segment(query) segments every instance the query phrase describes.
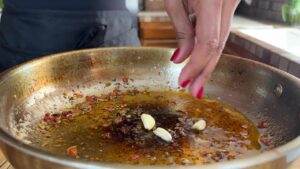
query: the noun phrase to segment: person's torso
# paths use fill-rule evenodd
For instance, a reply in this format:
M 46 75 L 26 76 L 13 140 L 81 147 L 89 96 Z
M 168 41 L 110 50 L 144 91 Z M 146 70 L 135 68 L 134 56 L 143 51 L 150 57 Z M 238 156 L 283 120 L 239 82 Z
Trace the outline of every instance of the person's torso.
M 0 26 L 0 71 L 12 66 L 37 57 L 50 54 L 67 51 L 88 48 L 112 46 L 138 46 L 140 43 L 137 35 L 137 20 L 136 15 L 130 12 L 126 7 L 126 0 L 4 0 L 4 7 L 2 11 Z
M 36 9 L 55 10 L 68 10 L 81 11 L 102 10 L 126 10 L 125 0 L 4 0 L 4 4 L 15 8 L 28 9 Z

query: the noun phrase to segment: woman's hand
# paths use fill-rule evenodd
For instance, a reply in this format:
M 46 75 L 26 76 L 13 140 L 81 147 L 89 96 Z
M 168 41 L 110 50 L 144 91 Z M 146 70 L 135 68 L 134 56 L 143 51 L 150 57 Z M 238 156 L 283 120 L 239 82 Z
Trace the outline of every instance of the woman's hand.
M 216 65 L 217 64 L 230 32 L 230 27 L 234 12 L 240 0 L 165 0 L 165 6 L 168 13 L 171 18 L 177 34 L 179 48 L 174 53 L 171 59 L 174 63 L 180 63 L 190 57 L 189 61 L 185 66 L 180 74 L 179 81 L 180 86 L 185 87 L 189 86 L 192 95 L 198 98 L 202 98 L 204 91 L 204 83 L 208 80 Z

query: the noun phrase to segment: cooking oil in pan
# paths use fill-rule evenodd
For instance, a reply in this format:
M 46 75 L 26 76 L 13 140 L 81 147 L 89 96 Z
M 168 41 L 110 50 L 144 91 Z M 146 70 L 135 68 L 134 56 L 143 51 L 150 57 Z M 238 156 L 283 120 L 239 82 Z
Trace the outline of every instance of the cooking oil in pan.
M 74 158 L 110 163 L 137 164 L 148 165 L 168 165 L 177 164 L 181 165 L 204 164 L 239 158 L 250 154 L 257 153 L 262 149 L 258 141 L 259 133 L 255 126 L 244 116 L 236 110 L 215 100 L 204 99 L 200 101 L 181 91 L 139 91 L 135 90 L 123 92 L 116 90 L 108 95 L 98 96 L 85 96 L 86 101 L 69 110 L 55 114 L 46 113 L 43 119 L 35 125 L 30 138 L 32 145 L 49 152 L 58 155 L 67 155 Z M 173 138 L 173 142 L 166 142 L 158 137 L 150 131 L 144 129 L 140 116 L 143 113 L 149 114 L 154 117 L 156 123 L 156 127 L 161 127 L 167 129 L 171 134 Z M 201 131 L 196 131 L 190 128 L 199 119 L 205 120 L 207 124 L 206 128 Z

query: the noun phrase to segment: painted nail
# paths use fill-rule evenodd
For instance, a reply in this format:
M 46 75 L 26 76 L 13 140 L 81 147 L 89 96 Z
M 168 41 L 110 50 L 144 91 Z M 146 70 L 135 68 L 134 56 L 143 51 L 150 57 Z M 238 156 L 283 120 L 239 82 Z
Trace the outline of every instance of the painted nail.
M 190 83 L 190 80 L 185 80 L 187 81 L 183 81 L 180 85 L 183 89 L 184 88 Z
M 198 99 L 202 99 L 204 95 L 204 87 L 201 87 L 199 91 L 198 92 L 197 97 Z
M 173 54 L 170 60 L 170 61 L 174 61 L 177 57 L 179 53 L 179 52 L 180 51 L 178 47 Z

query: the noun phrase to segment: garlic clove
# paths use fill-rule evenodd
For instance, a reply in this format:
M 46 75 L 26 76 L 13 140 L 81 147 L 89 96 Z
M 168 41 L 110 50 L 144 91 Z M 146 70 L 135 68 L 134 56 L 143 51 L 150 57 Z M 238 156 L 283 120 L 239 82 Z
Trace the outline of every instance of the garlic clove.
M 202 119 L 198 121 L 192 126 L 192 129 L 199 130 L 200 131 L 205 129 L 206 127 L 206 121 Z
M 172 135 L 166 130 L 160 127 L 157 127 L 159 128 L 155 128 L 157 129 L 153 131 L 154 134 L 159 137 L 163 140 L 167 142 L 172 142 Z
M 143 123 L 145 129 L 150 130 L 154 128 L 155 124 L 155 120 L 151 115 L 147 114 L 142 114 L 141 117 L 141 119 Z

